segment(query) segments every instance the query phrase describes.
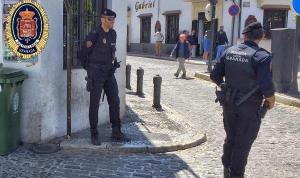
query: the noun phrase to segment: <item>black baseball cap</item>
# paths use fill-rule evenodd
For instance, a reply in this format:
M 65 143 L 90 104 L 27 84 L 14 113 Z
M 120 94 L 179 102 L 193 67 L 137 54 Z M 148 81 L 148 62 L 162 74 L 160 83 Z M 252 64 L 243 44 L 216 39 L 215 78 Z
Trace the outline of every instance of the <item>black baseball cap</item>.
M 243 34 L 245 34 L 254 31 L 252 30 L 257 30 L 262 29 L 263 30 L 262 24 L 259 22 L 253 22 L 251 23 L 247 26 L 245 28 L 242 33 Z
M 101 16 L 107 16 L 116 18 L 116 13 L 113 11 L 109 9 L 106 8 L 101 11 Z

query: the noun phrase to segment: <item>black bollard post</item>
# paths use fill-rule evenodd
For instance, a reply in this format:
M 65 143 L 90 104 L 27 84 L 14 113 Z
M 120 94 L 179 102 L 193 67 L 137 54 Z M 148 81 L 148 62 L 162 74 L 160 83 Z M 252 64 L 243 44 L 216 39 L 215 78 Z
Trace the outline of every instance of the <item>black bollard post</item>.
M 126 66 L 126 88 L 130 90 L 132 90 L 131 85 L 131 65 L 129 64 L 127 65 Z
M 141 66 L 138 70 L 137 68 L 137 90 L 136 94 L 141 97 L 145 96 L 144 95 L 143 90 L 143 82 L 144 68 L 143 70 Z
M 162 108 L 160 101 L 161 99 L 161 91 L 162 77 L 159 75 L 157 75 L 153 77 L 154 90 L 153 97 L 153 107 L 157 109 L 157 110 L 161 110 Z

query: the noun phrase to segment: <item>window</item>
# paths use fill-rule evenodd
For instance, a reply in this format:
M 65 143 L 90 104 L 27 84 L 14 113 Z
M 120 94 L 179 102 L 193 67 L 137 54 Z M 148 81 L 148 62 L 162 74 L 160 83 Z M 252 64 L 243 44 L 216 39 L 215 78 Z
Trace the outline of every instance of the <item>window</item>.
M 179 14 L 175 14 L 177 15 L 166 15 L 166 43 L 169 44 L 175 44 L 176 42 L 179 31 Z
M 69 26 L 67 26 L 68 22 L 67 21 L 67 15 L 68 11 L 66 9 L 66 4 L 64 7 L 64 70 L 66 67 L 67 55 L 72 59 L 73 68 L 81 68 L 80 61 L 77 54 L 87 34 L 94 28 L 99 25 L 100 21 L 100 16 L 102 9 L 106 7 L 107 1 L 105 0 L 68 0 L 70 4 L 69 5 L 73 10 L 74 14 L 71 14 L 71 21 Z M 67 36 L 68 32 L 71 35 L 70 44 L 67 44 Z M 67 49 L 67 45 L 71 45 L 71 50 L 68 55 Z M 66 3 L 67 0 L 63 1 Z
M 141 31 L 140 32 L 140 43 L 150 43 L 151 37 L 151 16 L 147 16 L 149 17 L 140 17 L 140 21 L 141 27 L 140 26 Z
M 286 28 L 287 24 L 287 10 L 275 10 L 271 9 L 273 10 L 264 10 L 264 21 L 263 21 L 265 32 L 265 37 L 267 38 L 271 38 L 271 29 L 280 28 Z

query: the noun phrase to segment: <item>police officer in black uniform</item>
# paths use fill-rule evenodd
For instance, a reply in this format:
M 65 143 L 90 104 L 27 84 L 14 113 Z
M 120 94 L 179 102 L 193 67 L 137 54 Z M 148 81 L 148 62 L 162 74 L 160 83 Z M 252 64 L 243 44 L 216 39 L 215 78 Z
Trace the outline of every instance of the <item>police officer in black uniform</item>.
M 89 116 L 91 136 L 91 141 L 93 145 L 100 145 L 101 143 L 98 134 L 97 126 L 98 124 L 98 113 L 100 101 L 102 94 L 103 89 L 109 105 L 109 109 L 110 121 L 112 125 L 112 138 L 117 141 L 130 141 L 121 131 L 120 110 L 120 100 L 118 94 L 118 87 L 116 79 L 114 75 L 116 69 L 120 67 L 120 66 L 115 57 L 116 45 L 116 38 L 117 36 L 115 31 L 113 28 L 116 16 L 116 13 L 109 9 L 104 9 L 101 13 L 101 22 L 100 26 L 93 31 L 89 33 L 84 42 L 80 53 L 80 57 L 83 68 L 87 70 L 87 89 L 90 93 L 90 97 Z
M 261 23 L 254 22 L 246 26 L 243 31 L 244 39 L 244 43 L 227 49 L 221 58 L 221 62 L 216 64 L 216 66 L 209 77 L 219 86 L 223 89 L 220 103 L 223 105 L 223 119 L 226 137 L 223 147 L 223 151 L 222 162 L 224 166 L 224 178 L 243 178 L 248 157 L 251 147 L 257 136 L 260 128 L 262 116 L 261 115 L 262 108 L 270 109 L 274 107 L 275 101 L 274 92 L 274 88 L 272 80 L 271 63 L 272 58 L 269 52 L 258 46 L 259 42 L 262 40 L 264 33 Z M 225 84 L 223 78 L 223 77 L 225 77 Z

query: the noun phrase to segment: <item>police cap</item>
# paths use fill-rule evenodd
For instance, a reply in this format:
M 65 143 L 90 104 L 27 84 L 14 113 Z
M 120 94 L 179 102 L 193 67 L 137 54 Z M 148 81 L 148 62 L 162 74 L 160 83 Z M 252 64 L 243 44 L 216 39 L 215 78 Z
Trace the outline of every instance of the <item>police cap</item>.
M 247 26 L 246 26 L 242 33 L 243 34 L 245 34 L 254 31 L 252 30 L 256 30 L 263 29 L 262 24 L 259 22 L 252 22 L 254 23 L 251 23 Z
M 116 13 L 113 11 L 109 9 L 106 8 L 102 10 L 101 15 L 102 16 L 107 16 L 116 18 Z

